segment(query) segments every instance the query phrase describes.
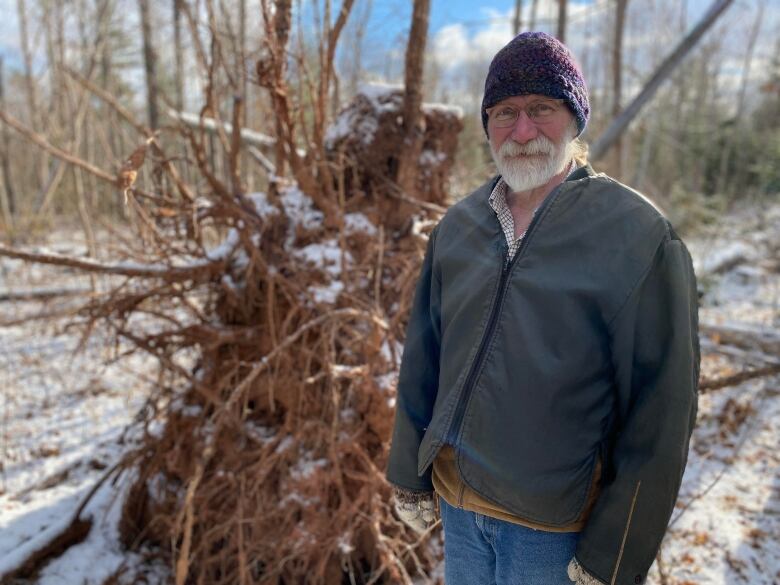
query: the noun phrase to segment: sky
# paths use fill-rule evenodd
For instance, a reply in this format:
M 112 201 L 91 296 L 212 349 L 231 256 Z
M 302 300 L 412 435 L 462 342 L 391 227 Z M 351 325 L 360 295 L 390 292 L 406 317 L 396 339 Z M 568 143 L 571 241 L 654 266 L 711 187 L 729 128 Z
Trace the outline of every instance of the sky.
M 427 56 L 435 65 L 448 90 L 454 94 L 472 92 L 481 71 L 482 78 L 492 55 L 512 38 L 511 26 L 515 0 L 431 0 L 431 8 Z M 357 0 L 349 21 L 353 22 L 363 14 L 368 16 L 363 43 L 362 64 L 371 78 L 398 82 L 403 70 L 403 58 L 410 21 L 412 0 Z M 682 31 L 675 27 L 682 6 L 687 6 L 687 22 L 690 29 L 714 0 L 629 0 L 628 18 L 641 26 L 651 7 L 671 6 L 668 27 L 654 27 L 625 38 L 626 59 L 631 63 L 626 78 L 627 94 L 638 88 L 651 70 L 648 60 L 656 62 L 671 51 L 682 36 Z M 736 0 L 718 23 L 726 47 L 723 73 L 737 84 L 741 74 L 746 32 L 754 21 L 758 3 L 764 2 L 766 7 L 752 75 L 757 78 L 764 73 L 775 50 L 776 31 L 780 29 L 780 3 L 776 0 Z M 569 0 L 567 41 L 596 85 L 606 82 L 599 79 L 604 73 L 608 50 L 608 35 L 604 34 L 613 0 Z M 0 56 L 4 57 L 6 72 L 21 69 L 16 0 L 0 0 Z M 537 29 L 553 32 L 556 24 L 557 0 L 538 0 Z M 155 5 L 162 18 L 157 30 L 158 38 L 169 39 L 169 0 Z M 128 26 L 137 21 L 137 0 L 117 0 L 119 6 L 126 9 Z M 35 13 L 30 15 L 31 33 L 41 54 L 42 37 Z M 349 22 L 342 36 L 341 51 L 348 51 Z M 532 0 L 524 0 L 524 22 L 528 23 Z M 258 13 L 257 0 L 249 0 L 249 12 L 256 17 Z M 138 61 L 138 79 L 142 79 L 140 41 L 139 33 Z M 305 15 L 313 0 L 301 0 Z M 28 6 L 38 6 L 38 0 L 25 0 Z M 335 14 L 340 0 L 332 0 Z M 163 45 L 160 50 L 170 52 L 170 47 Z

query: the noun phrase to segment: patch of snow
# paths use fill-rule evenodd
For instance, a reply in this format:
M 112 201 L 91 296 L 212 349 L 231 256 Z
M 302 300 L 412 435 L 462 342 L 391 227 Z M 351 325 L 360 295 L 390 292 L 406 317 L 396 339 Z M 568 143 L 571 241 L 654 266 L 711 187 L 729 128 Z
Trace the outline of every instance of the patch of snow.
M 221 282 L 226 286 L 237 293 L 240 289 L 240 286 L 235 282 L 230 274 L 226 273 L 221 276 Z
M 282 507 L 291 503 L 295 503 L 305 508 L 319 505 L 320 501 L 318 497 L 305 497 L 293 490 L 287 492 L 285 496 L 279 501 L 279 506 Z
M 344 215 L 345 232 L 349 234 L 360 232 L 373 236 L 377 233 L 377 229 L 364 213 L 358 212 L 352 212 Z
M 291 185 L 280 189 L 280 199 L 285 212 L 290 221 L 287 236 L 285 242 L 285 246 L 288 250 L 295 241 L 295 234 L 297 226 L 300 226 L 307 230 L 317 229 L 322 226 L 324 217 L 323 213 L 315 208 L 312 199 L 300 190 L 297 185 Z
M 751 259 L 755 257 L 756 251 L 754 247 L 743 241 L 736 240 L 722 247 L 711 248 L 696 256 L 694 266 L 697 273 L 710 273 L 730 269 L 735 263 L 745 259 Z
M 326 131 L 325 138 L 326 147 L 333 148 L 336 142 L 348 136 L 353 136 L 360 139 L 363 144 L 371 144 L 378 129 L 378 119 L 383 113 L 400 111 L 402 96 L 403 86 L 373 83 L 361 85 L 356 94 L 366 99 L 372 109 L 371 114 L 363 114 L 350 107 L 343 111 Z
M 216 246 L 207 250 L 205 254 L 206 258 L 210 261 L 214 261 L 226 259 L 238 245 L 240 242 L 240 233 L 234 228 L 230 228 L 225 238 Z
M 457 105 L 438 103 L 423 103 L 422 108 L 423 112 L 439 112 L 450 115 L 454 115 L 459 119 L 464 119 L 464 113 L 463 108 Z
M 344 286 L 342 282 L 338 280 L 335 280 L 326 285 L 316 285 L 309 288 L 311 292 L 315 303 L 322 303 L 331 305 L 335 303 L 340 293 L 344 290 Z
M 393 364 L 394 368 L 399 368 L 403 350 L 403 344 L 395 340 L 392 349 L 386 338 L 380 348 L 380 353 L 387 363 Z
M 337 276 L 341 274 L 342 269 L 341 262 L 341 251 L 337 239 L 331 238 L 318 243 L 310 244 L 302 248 L 294 250 L 294 255 L 304 260 L 313 264 L 333 276 Z M 352 261 L 351 255 L 345 250 L 345 258 L 348 262 Z
M 244 431 L 251 439 L 260 444 L 266 444 L 275 438 L 276 434 L 275 430 L 265 426 L 257 424 L 254 420 L 246 420 L 243 426 Z M 277 447 L 276 452 L 279 453 L 285 449 L 281 444 Z M 286 437 L 286 439 L 291 439 L 290 437 Z
M 440 152 L 438 152 L 428 149 L 423 150 L 420 156 L 419 161 L 421 165 L 430 166 L 438 166 L 447 159 L 447 154 Z
M 280 210 L 274 205 L 269 202 L 267 194 L 264 192 L 256 192 L 245 195 L 252 202 L 256 212 L 263 219 L 279 214 Z
M 380 389 L 384 391 L 388 391 L 395 390 L 397 386 L 398 380 L 398 371 L 392 371 L 385 374 L 375 376 L 374 379 Z
M 423 231 L 428 228 L 436 225 L 437 221 L 435 220 L 426 219 L 416 213 L 412 218 L 413 221 L 411 230 L 414 235 L 421 236 L 426 239 L 428 238 L 428 234 Z
M 339 538 L 337 542 L 337 546 L 342 554 L 348 555 L 354 551 L 355 547 L 351 543 L 351 535 L 347 534 L 342 534 Z
M 329 463 L 328 459 L 322 458 L 312 460 L 305 456 L 304 456 L 295 463 L 290 469 L 290 476 L 293 480 L 298 481 L 310 478 L 318 469 L 327 467 Z
M 275 454 L 279 454 L 285 451 L 293 445 L 295 441 L 292 436 L 286 436 L 280 441 L 275 450 Z

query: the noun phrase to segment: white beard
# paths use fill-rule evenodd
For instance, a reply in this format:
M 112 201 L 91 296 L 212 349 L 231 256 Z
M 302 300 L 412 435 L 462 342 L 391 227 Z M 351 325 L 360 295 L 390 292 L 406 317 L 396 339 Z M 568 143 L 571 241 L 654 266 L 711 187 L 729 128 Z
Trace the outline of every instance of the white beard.
M 513 192 L 524 192 L 544 185 L 553 177 L 562 172 L 573 157 L 576 127 L 569 128 L 558 145 L 542 134 L 524 144 L 518 143 L 511 139 L 507 139 L 496 152 L 490 144 L 491 153 L 498 171 Z M 545 154 L 545 157 L 518 158 L 522 154 L 528 155 L 535 154 Z

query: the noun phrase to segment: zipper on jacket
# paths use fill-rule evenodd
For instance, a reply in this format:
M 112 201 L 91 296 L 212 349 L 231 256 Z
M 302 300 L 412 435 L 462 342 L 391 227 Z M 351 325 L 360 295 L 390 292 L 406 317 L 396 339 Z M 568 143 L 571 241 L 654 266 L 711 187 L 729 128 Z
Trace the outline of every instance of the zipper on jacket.
M 483 360 L 501 310 L 512 268 L 524 250 L 540 218 L 557 195 L 562 184 L 561 182 L 547 197 L 534 216 L 519 246 L 511 260 L 507 264 L 508 247 L 502 232 L 501 272 L 498 287 L 498 291 L 482 338 L 477 352 L 466 380 L 450 427 L 447 433 L 447 442 L 455 446 L 460 438 L 462 422 L 472 389 Z

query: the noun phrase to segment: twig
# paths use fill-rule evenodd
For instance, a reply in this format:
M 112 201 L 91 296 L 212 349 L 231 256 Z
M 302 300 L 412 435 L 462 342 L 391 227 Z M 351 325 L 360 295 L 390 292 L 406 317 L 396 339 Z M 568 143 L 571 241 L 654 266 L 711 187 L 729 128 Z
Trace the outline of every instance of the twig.
M 738 385 L 749 380 L 780 374 L 780 364 L 774 364 L 764 367 L 745 371 L 732 375 L 719 378 L 711 378 L 703 379 L 699 385 L 699 392 L 701 393 Z
M 42 289 L 0 292 L 0 302 L 31 300 L 48 300 L 54 298 L 58 298 L 91 293 L 91 288 L 49 289 L 44 288 Z
M 0 119 L 15 130 L 40 147 L 54 156 L 61 159 L 66 162 L 82 169 L 105 181 L 112 183 L 116 183 L 116 177 L 109 174 L 104 171 L 77 157 L 52 145 L 42 136 L 29 128 L 2 110 L 0 110 Z
M 226 261 L 222 259 L 185 266 L 170 266 L 162 264 L 121 264 L 111 265 L 54 254 L 45 254 L 25 252 L 0 246 L 0 256 L 14 258 L 36 263 L 72 267 L 88 272 L 123 275 L 132 277 L 159 278 L 168 281 L 178 281 L 187 280 L 219 273 L 225 269 Z

